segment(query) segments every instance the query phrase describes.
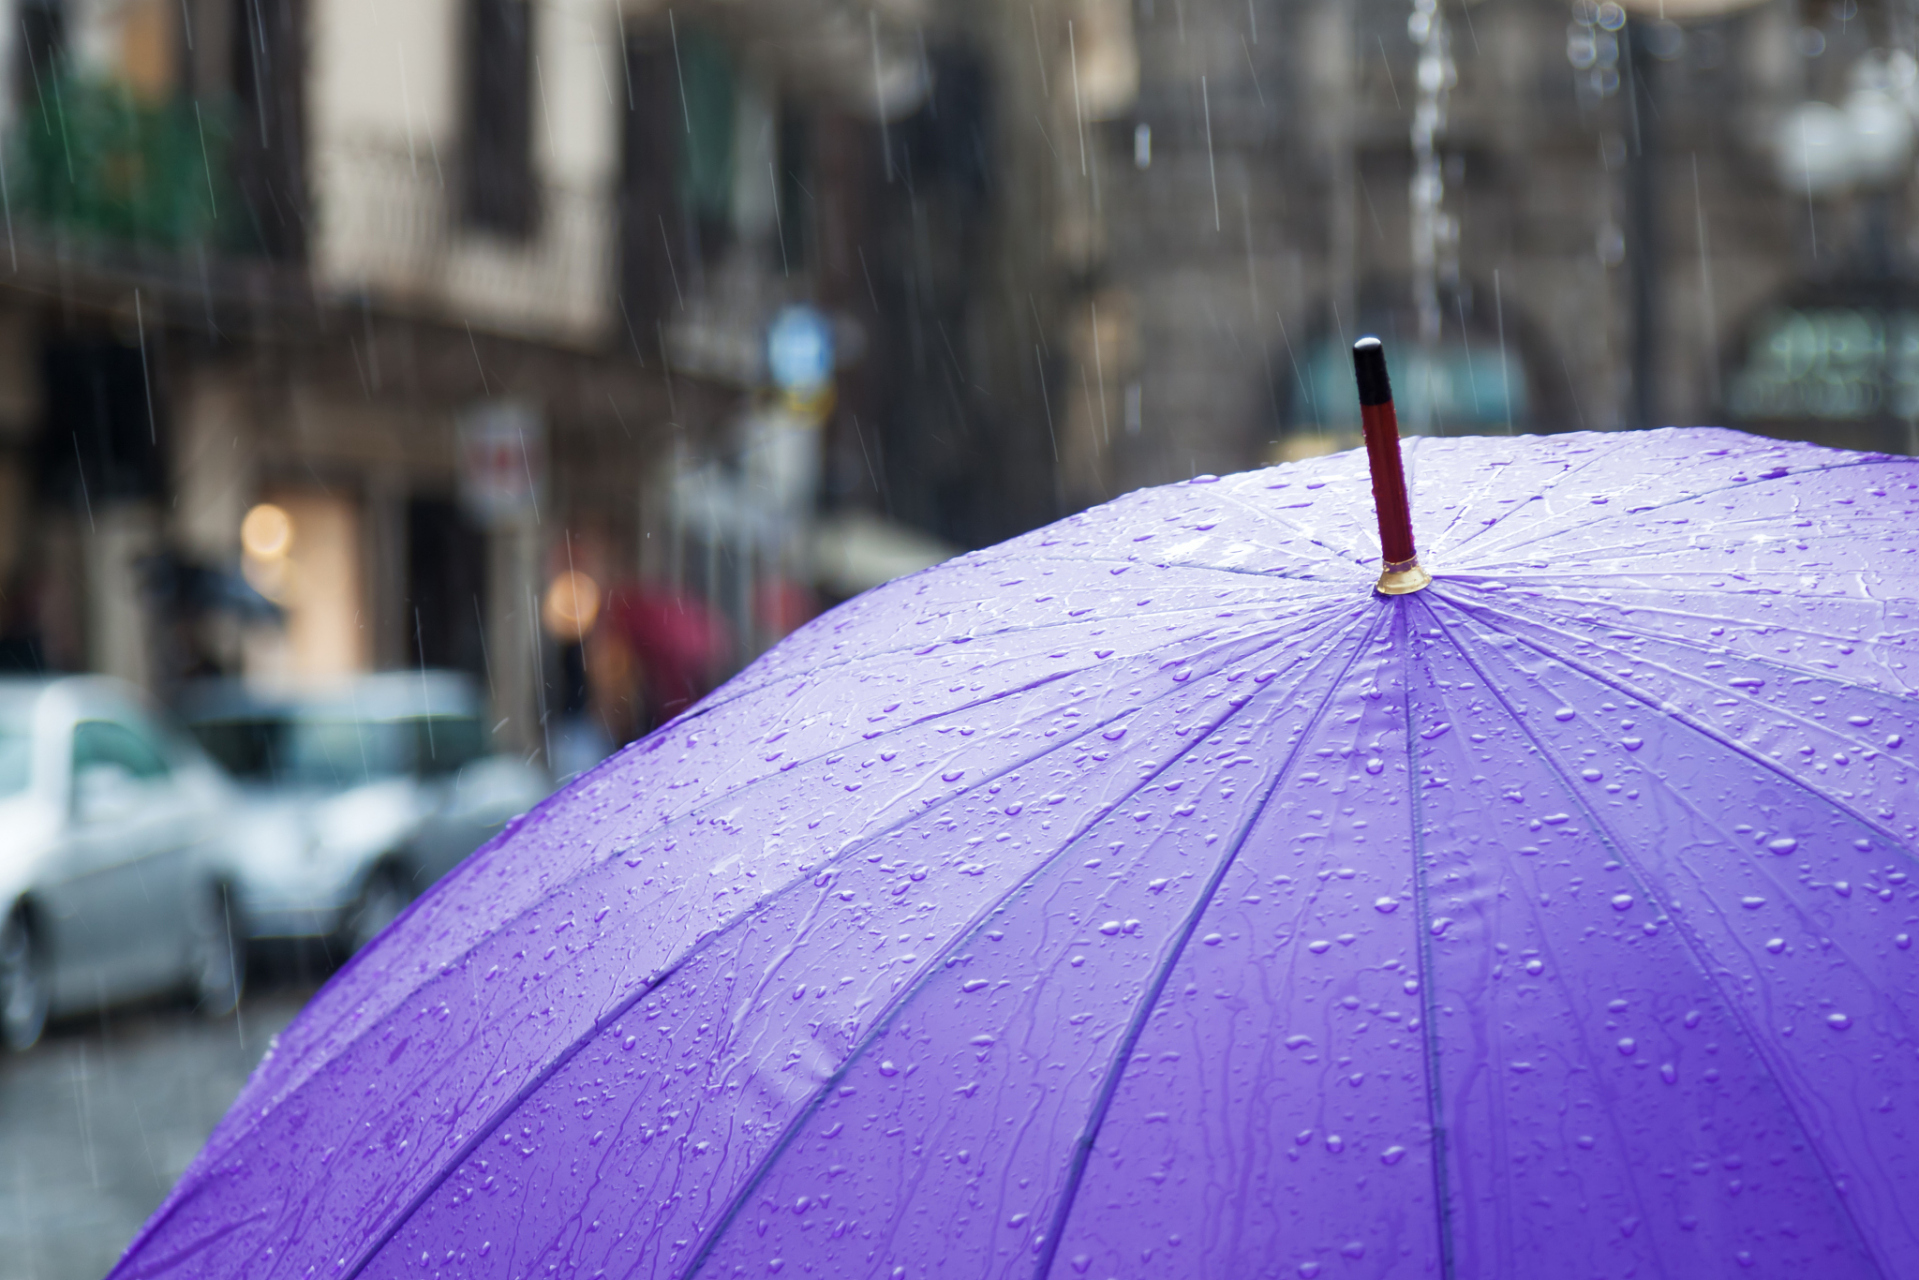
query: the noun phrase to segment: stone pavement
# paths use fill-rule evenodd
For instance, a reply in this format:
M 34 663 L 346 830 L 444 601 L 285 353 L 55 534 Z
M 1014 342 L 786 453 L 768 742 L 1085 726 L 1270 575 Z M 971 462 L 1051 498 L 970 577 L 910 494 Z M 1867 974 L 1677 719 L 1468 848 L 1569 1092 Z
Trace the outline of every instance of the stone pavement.
M 207 1021 L 178 1005 L 151 1005 L 55 1026 L 35 1049 L 23 1055 L 0 1055 L 0 1280 L 100 1280 L 196 1153 L 270 1043 L 314 991 L 310 984 L 284 981 L 248 998 L 237 1018 Z

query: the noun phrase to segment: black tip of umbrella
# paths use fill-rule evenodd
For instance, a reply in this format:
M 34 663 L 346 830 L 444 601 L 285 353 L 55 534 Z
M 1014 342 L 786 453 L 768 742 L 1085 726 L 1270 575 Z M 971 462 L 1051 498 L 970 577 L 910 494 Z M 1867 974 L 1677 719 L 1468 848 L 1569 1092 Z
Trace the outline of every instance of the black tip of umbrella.
M 1365 336 L 1354 344 L 1353 355 L 1360 403 L 1365 406 L 1391 403 L 1392 395 L 1382 342 L 1375 336 Z
M 1381 538 L 1384 564 L 1375 589 L 1383 595 L 1409 594 L 1420 590 L 1431 583 L 1431 575 L 1417 560 L 1395 414 L 1383 346 L 1378 338 L 1368 335 L 1354 344 L 1353 353 L 1362 423 Z

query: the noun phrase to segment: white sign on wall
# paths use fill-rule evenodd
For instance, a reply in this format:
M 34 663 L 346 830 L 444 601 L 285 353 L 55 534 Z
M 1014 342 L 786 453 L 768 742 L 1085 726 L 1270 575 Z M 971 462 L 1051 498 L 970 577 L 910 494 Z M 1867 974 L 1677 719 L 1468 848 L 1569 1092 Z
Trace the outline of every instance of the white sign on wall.
M 458 425 L 460 454 L 460 484 L 462 501 L 471 515 L 483 525 L 492 526 L 538 520 L 545 479 L 544 422 L 536 406 L 518 400 L 495 400 L 479 403 L 461 414 Z

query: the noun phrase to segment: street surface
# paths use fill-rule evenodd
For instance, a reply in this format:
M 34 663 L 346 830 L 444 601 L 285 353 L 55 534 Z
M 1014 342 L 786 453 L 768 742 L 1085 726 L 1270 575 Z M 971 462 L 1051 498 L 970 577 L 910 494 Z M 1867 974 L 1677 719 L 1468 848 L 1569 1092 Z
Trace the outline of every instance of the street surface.
M 288 1024 L 314 990 L 312 981 L 260 978 L 237 1019 L 204 1020 L 178 1004 L 155 1004 L 54 1026 L 37 1047 L 23 1055 L 0 1056 L 0 1280 L 99 1280 L 186 1167 L 277 1033 Z

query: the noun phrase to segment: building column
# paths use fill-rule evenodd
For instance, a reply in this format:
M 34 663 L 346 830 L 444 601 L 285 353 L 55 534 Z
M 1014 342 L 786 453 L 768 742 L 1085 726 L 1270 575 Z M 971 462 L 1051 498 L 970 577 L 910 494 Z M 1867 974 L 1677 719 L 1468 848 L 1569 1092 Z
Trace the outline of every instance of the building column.
M 409 593 L 408 572 L 407 488 L 405 475 L 394 467 L 379 467 L 368 476 L 364 490 L 363 529 L 369 650 L 375 670 L 393 670 L 413 665 L 415 625 Z
M 541 762 L 547 758 L 546 642 L 540 631 L 538 600 L 541 539 L 536 525 L 528 519 L 498 524 L 487 534 L 487 597 L 486 646 L 493 721 L 500 726 L 496 738 L 502 748 Z
M 152 682 L 151 624 L 142 577 L 142 561 L 159 551 L 159 519 L 147 503 L 112 503 L 94 511 L 91 527 L 82 526 L 81 539 L 86 578 L 87 663 L 91 669 L 148 689 Z

